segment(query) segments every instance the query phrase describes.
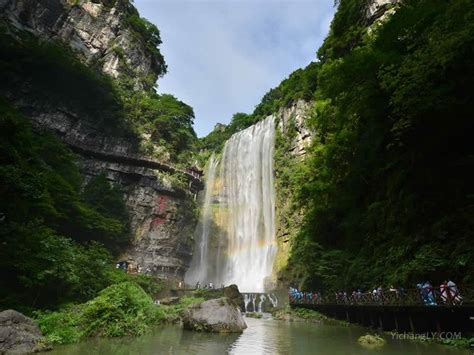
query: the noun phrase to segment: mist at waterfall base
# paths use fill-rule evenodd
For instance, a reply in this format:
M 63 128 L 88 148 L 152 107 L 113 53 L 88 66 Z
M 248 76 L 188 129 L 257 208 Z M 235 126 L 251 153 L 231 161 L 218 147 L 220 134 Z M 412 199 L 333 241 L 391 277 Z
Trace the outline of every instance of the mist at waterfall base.
M 192 262 L 184 280 L 187 284 L 194 285 L 198 282 L 202 285 L 212 282 L 215 286 L 236 284 L 242 292 L 264 292 L 266 283 L 272 275 L 273 263 L 277 249 L 275 237 L 275 194 L 273 168 L 273 157 L 275 134 L 275 122 L 272 116 L 254 125 L 233 135 L 225 144 L 220 160 L 212 154 L 207 167 L 205 192 L 200 220 L 195 233 L 196 243 Z

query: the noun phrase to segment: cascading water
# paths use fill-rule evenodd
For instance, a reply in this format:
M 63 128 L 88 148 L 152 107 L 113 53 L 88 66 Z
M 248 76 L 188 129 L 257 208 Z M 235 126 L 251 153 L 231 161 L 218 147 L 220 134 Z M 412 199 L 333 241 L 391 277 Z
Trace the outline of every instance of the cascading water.
M 268 312 L 277 307 L 278 301 L 276 294 L 270 293 L 243 293 L 244 301 L 244 308 L 245 312 L 256 312 L 260 313 L 264 312 Z
M 262 313 L 262 305 L 266 298 L 265 294 L 261 294 L 263 295 L 260 295 L 260 299 L 258 305 L 258 312 L 261 313 Z
M 192 280 L 189 282 L 198 282 L 207 281 L 208 269 L 211 266 L 209 260 L 209 239 L 212 221 L 213 218 L 211 209 L 212 205 L 213 190 L 216 174 L 216 170 L 218 163 L 218 161 L 213 153 L 210 158 L 206 173 L 207 180 L 206 183 L 203 208 L 195 234 L 196 240 L 196 247 L 192 262 L 188 273 L 186 276 L 187 280 Z
M 273 159 L 275 124 L 272 116 L 254 125 L 233 135 L 225 144 L 220 162 L 219 173 L 216 174 L 217 161 L 210 161 L 208 168 L 204 203 L 196 246 L 196 250 L 191 267 L 186 276 L 187 284 L 212 282 L 217 285 L 237 284 L 241 291 L 264 292 L 264 283 L 266 278 L 271 276 L 274 258 L 276 253 L 275 226 L 275 198 L 273 168 Z M 209 228 L 203 228 L 207 220 Z

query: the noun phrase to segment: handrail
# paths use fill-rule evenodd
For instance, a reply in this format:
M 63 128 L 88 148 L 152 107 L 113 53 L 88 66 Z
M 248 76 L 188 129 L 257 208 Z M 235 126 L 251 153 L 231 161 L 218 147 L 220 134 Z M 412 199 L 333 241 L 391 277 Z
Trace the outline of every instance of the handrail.
M 336 292 L 331 294 L 323 295 L 318 292 L 302 292 L 300 291 L 289 293 L 289 298 L 290 304 L 340 305 L 363 306 L 442 306 L 446 307 L 459 306 L 474 305 L 474 285 L 463 285 L 461 286 L 447 286 L 406 289 L 401 288 L 378 292 L 368 292 L 362 293 L 354 291 L 350 294 L 343 292 Z

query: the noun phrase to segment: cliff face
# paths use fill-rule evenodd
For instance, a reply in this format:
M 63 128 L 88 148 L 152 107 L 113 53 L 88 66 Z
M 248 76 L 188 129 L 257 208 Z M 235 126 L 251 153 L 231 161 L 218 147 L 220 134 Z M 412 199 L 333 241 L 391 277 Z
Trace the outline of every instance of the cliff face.
M 140 266 L 143 272 L 155 275 L 182 278 L 192 259 L 193 236 L 196 220 L 194 200 L 191 193 L 176 190 L 162 171 L 141 166 L 134 166 L 126 163 L 101 160 L 84 154 L 81 160 L 82 167 L 87 178 L 100 174 L 106 174 L 107 178 L 116 185 L 120 185 L 124 192 L 127 206 L 130 212 L 131 222 L 131 229 L 134 236 L 132 244 L 121 256 L 120 260 L 127 260 L 136 266 Z
M 138 149 L 140 137 L 121 134 L 114 135 L 95 123 L 100 117 L 84 113 L 62 104 L 37 100 L 33 94 L 37 88 L 31 87 L 27 83 L 21 91 L 2 92 L 24 115 L 30 118 L 36 130 L 46 130 L 54 132 L 79 155 L 79 162 L 87 181 L 93 176 L 104 174 L 112 184 L 120 186 L 130 213 L 131 230 L 133 237 L 130 247 L 124 251 L 121 257 L 151 274 L 167 276 L 182 277 L 191 262 L 193 230 L 196 224 L 194 195 L 201 187 L 200 181 L 188 173 L 143 155 Z M 75 5 L 63 0 L 0 0 L 0 18 L 7 23 L 9 32 L 27 31 L 43 40 L 61 42 L 69 46 L 83 63 L 98 68 L 115 79 L 133 79 L 135 90 L 147 89 L 151 78 L 152 83 L 163 72 L 164 64 L 156 55 L 137 35 L 127 21 L 130 10 L 128 1 L 74 1 Z M 177 177 L 182 181 L 176 184 Z
M 97 65 L 106 73 L 115 78 L 132 78 L 136 89 L 149 88 L 166 69 L 163 58 L 147 49 L 146 44 L 129 23 L 130 12 L 128 1 L 120 0 L 81 1 L 61 0 L 0 0 L 0 11 L 5 19 L 18 30 L 25 30 L 45 40 L 58 40 L 69 46 L 78 56 L 82 61 L 90 65 Z
M 311 109 L 312 103 L 300 99 L 293 103 L 288 107 L 284 107 L 279 109 L 275 116 L 278 122 L 278 127 L 283 135 L 289 134 L 290 130 L 294 130 L 294 134 L 291 136 L 291 140 L 289 152 L 293 155 L 300 156 L 305 156 L 307 147 L 311 144 L 312 138 L 312 133 L 307 125 L 307 119 Z
M 370 0 L 367 5 L 365 14 L 367 21 L 369 24 L 380 18 L 386 13 L 390 6 L 398 3 L 402 0 Z
M 288 172 L 292 172 L 295 168 L 305 157 L 308 149 L 317 134 L 308 127 L 308 120 L 310 116 L 313 103 L 299 99 L 288 106 L 280 108 L 274 115 L 278 123 L 279 135 L 277 139 L 274 159 L 276 180 L 276 237 L 278 248 L 274 265 L 274 281 L 276 285 L 283 280 L 277 278 L 281 276 L 287 265 L 291 249 L 291 242 L 296 232 L 295 227 L 301 223 L 301 211 L 293 205 L 292 200 L 293 191 L 288 181 Z

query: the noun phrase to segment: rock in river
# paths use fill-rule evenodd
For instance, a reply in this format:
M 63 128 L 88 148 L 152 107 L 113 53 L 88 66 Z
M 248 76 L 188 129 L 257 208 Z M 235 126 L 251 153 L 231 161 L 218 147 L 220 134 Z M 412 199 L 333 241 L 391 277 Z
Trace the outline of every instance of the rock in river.
M 213 332 L 228 333 L 238 333 L 243 331 L 247 326 L 237 306 L 227 297 L 223 297 L 223 298 L 208 300 L 195 305 L 190 308 L 184 313 L 183 320 L 183 325 L 185 329 Z

